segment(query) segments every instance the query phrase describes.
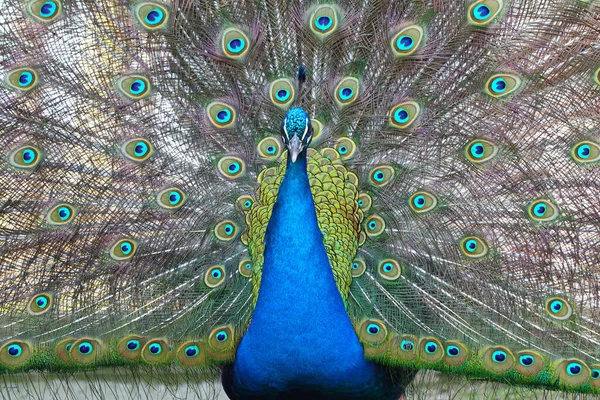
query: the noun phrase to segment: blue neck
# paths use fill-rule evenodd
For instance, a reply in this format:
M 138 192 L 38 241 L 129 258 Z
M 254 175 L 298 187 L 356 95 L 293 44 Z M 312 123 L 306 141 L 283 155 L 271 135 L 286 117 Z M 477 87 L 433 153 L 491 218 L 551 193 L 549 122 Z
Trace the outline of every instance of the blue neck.
M 356 335 L 335 282 L 319 228 L 308 178 L 306 154 L 302 152 L 294 164 L 288 159 L 287 169 L 266 232 L 266 243 L 261 285 L 257 302 L 250 325 L 238 348 L 234 370 L 234 384 L 255 393 L 264 390 L 286 391 L 298 387 L 306 388 L 309 381 L 314 388 L 352 390 L 349 386 L 364 388 L 372 385 L 375 367 L 364 359 L 363 348 Z

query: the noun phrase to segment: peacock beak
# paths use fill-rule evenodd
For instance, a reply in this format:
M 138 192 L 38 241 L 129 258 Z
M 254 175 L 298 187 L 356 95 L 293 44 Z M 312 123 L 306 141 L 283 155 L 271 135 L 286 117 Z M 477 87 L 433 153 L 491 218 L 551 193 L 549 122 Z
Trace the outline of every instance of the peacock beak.
M 303 145 L 300 139 L 297 135 L 293 135 L 288 145 L 289 154 L 290 154 L 292 162 L 296 161 L 298 156 L 301 152 L 303 149 Z

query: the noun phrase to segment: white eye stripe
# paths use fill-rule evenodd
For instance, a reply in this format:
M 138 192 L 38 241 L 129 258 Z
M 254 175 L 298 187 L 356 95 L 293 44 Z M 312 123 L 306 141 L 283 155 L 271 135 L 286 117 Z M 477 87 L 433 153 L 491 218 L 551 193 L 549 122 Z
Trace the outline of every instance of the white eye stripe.
M 286 136 L 289 140 L 289 136 L 286 125 L 287 121 L 287 117 L 286 117 L 283 122 L 283 128 Z
M 309 120 L 310 119 L 306 118 L 305 127 L 305 129 L 301 138 L 301 141 L 304 141 L 304 139 L 308 131 L 309 125 Z

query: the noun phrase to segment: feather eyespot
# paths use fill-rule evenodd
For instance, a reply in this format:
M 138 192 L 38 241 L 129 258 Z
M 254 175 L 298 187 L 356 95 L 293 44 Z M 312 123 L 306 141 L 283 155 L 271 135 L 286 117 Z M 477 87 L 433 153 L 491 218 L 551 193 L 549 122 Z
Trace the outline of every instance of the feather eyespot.
M 114 243 L 111 248 L 110 253 L 111 258 L 117 261 L 122 261 L 127 260 L 132 258 L 135 253 L 137 249 L 137 242 L 130 239 L 121 239 Z
M 357 204 L 360 209 L 364 212 L 366 212 L 371 208 L 372 204 L 372 200 L 370 195 L 366 193 L 360 193 L 358 197 Z
M 376 237 L 380 235 L 384 232 L 386 225 L 384 219 L 377 215 L 372 215 L 366 220 L 365 225 L 365 231 L 368 237 L 372 238 Z
M 171 187 L 173 188 L 168 188 L 158 193 L 156 200 L 159 206 L 166 209 L 170 210 L 174 210 L 182 207 L 186 200 L 186 195 L 179 189 L 175 187 Z
M 544 367 L 544 361 L 543 357 L 539 354 L 535 352 L 528 350 L 517 352 L 516 356 L 519 362 L 515 364 L 515 368 L 518 373 L 525 376 L 534 376 L 540 373 Z
M 380 262 L 378 268 L 378 273 L 380 277 L 387 281 L 393 281 L 398 280 L 402 274 L 402 269 L 400 264 L 396 260 L 390 259 L 385 259 Z
M 153 148 L 150 142 L 145 139 L 141 138 L 136 138 L 125 141 L 121 147 L 121 152 L 125 158 L 131 161 L 136 163 L 140 163 L 145 161 L 151 156 L 153 152 Z
M 570 304 L 565 300 L 559 297 L 551 297 L 545 301 L 545 308 L 548 314 L 553 318 L 557 320 L 565 320 L 570 318 L 572 314 L 572 308 Z
M 62 8 L 62 2 L 58 0 L 32 0 L 27 4 L 26 9 L 28 13 L 35 21 L 44 23 L 48 23 L 53 21 L 57 19 L 61 12 Z
M 353 278 L 357 278 L 363 275 L 366 270 L 366 265 L 363 259 L 359 258 L 355 258 L 357 259 L 354 259 L 351 265 L 351 274 Z
M 228 57 L 234 59 L 239 59 L 245 56 L 248 51 L 249 47 L 249 40 L 246 34 L 239 29 L 234 27 L 232 27 L 225 30 L 222 35 L 221 42 L 221 48 L 224 54 Z
M 27 305 L 27 312 L 31 315 L 35 316 L 39 316 L 44 314 L 48 312 L 52 308 L 53 300 L 53 296 L 49 293 L 38 293 L 31 297 L 31 298 Z
M 0 349 L 0 363 L 10 368 L 17 367 L 24 364 L 30 357 L 32 353 L 30 345 L 26 342 L 19 340 L 13 340 L 4 344 Z
M 348 105 L 352 103 L 357 99 L 359 90 L 359 83 L 358 79 L 351 77 L 346 77 L 339 82 L 335 89 L 335 100 L 339 107 L 343 107 Z
M 151 85 L 149 79 L 142 75 L 134 74 L 129 75 L 125 75 L 117 79 L 117 89 L 126 99 L 131 100 L 140 100 L 147 97 L 151 94 Z
M 413 101 L 407 101 L 399 104 L 393 107 L 390 112 L 390 126 L 395 127 L 393 128 L 403 129 L 407 128 L 414 123 L 418 116 L 420 112 L 420 108 L 419 104 Z
M 417 25 L 412 25 L 402 29 L 392 37 L 391 46 L 396 56 L 407 56 L 413 54 L 419 47 L 423 37 L 423 29 Z
M 468 12 L 469 20 L 472 24 L 481 26 L 489 24 L 498 14 L 501 10 L 503 5 L 501 0 L 481 0 L 471 5 Z
M 245 164 L 240 158 L 232 156 L 228 156 L 220 159 L 217 166 L 220 173 L 225 177 L 231 179 L 239 178 L 244 174 L 245 170 Z
M 18 68 L 8 72 L 8 73 L 4 79 L 5 83 L 10 87 L 19 91 L 24 92 L 28 91 L 34 88 L 38 83 L 38 79 L 37 72 L 33 69 L 25 67 L 26 68 Z
M 521 83 L 521 79 L 517 76 L 512 74 L 496 74 L 489 78 L 486 84 L 486 92 L 491 96 L 497 98 L 503 98 L 511 94 L 516 91 L 520 87 Z
M 432 193 L 424 191 L 418 191 L 412 195 L 409 199 L 409 205 L 412 210 L 416 213 L 426 213 L 433 210 L 438 204 L 437 197 Z
M 102 353 L 102 345 L 100 341 L 95 339 L 89 338 L 81 338 L 72 343 L 69 352 L 71 359 L 76 362 L 82 364 L 89 364 L 93 363 L 99 359 Z
M 475 236 L 467 236 L 460 241 L 460 246 L 462 251 L 464 255 L 470 258 L 480 258 L 485 256 L 488 252 L 488 247 L 484 240 Z
M 493 143 L 487 140 L 481 139 L 475 139 L 468 143 L 465 150 L 465 155 L 469 161 L 475 164 L 481 164 L 489 161 L 497 155 L 498 151 L 498 147 Z
M 128 360 L 135 361 L 139 359 L 141 355 L 141 351 L 146 342 L 145 338 L 139 335 L 134 334 L 130 334 L 121 339 L 117 345 L 117 349 L 121 357 L 122 357 Z
M 25 169 L 29 170 L 33 169 L 40 163 L 41 159 L 41 151 L 37 148 L 33 146 L 26 146 L 19 147 L 11 151 L 9 158 L 9 163 L 14 167 L 20 169 Z
M 204 347 L 203 343 L 194 341 L 187 341 L 182 344 L 177 351 L 177 357 L 179 361 L 183 366 L 188 367 L 196 367 L 205 364 L 206 360 Z
M 258 152 L 261 157 L 268 160 L 274 160 L 280 157 L 283 150 L 283 147 L 278 137 L 267 137 L 260 141 L 257 147 Z
M 270 96 L 272 103 L 281 108 L 286 109 L 293 101 L 295 97 L 295 93 L 294 88 L 292 84 L 288 79 L 282 78 L 275 81 L 271 83 L 270 88 Z
M 157 364 L 162 363 L 169 360 L 171 348 L 169 344 L 165 339 L 156 338 L 148 341 L 143 347 L 141 351 L 141 355 L 142 359 L 148 363 L 153 364 Z
M 140 25 L 143 29 L 150 31 L 155 31 L 166 27 L 169 17 L 169 12 L 164 5 L 152 2 L 142 2 L 135 7 L 134 14 Z
M 315 9 L 310 17 L 310 28 L 313 33 L 322 38 L 330 34 L 336 30 L 338 25 L 338 16 L 335 8 L 329 5 L 322 5 L 315 8 Z
M 600 146 L 594 142 L 588 141 L 583 141 L 578 143 L 572 148 L 571 153 L 572 158 L 576 161 L 582 164 L 586 164 L 593 163 L 600 161 Z
M 444 355 L 444 349 L 441 342 L 437 338 L 431 337 L 427 337 L 422 339 L 421 340 L 419 346 L 419 356 L 422 361 L 429 363 L 435 363 L 443 359 Z
M 342 160 L 347 160 L 352 158 L 356 153 L 357 147 L 354 142 L 354 141 L 349 138 L 341 138 L 336 142 L 335 147 L 336 151 L 338 152 Z
M 228 325 L 215 328 L 209 335 L 208 344 L 208 352 L 211 357 L 217 360 L 227 360 L 234 356 L 235 352 L 235 343 L 234 328 Z
M 380 166 L 375 168 L 371 171 L 369 176 L 371 184 L 378 187 L 382 187 L 387 185 L 393 180 L 394 176 L 394 169 L 389 166 Z
M 252 276 L 252 263 L 250 259 L 242 259 L 239 264 L 238 266 L 238 270 L 242 276 L 249 278 L 253 277 Z
M 224 267 L 220 265 L 215 265 L 217 266 L 213 266 L 206 271 L 204 281 L 206 285 L 210 288 L 215 288 L 219 286 L 224 283 L 226 276 Z
M 238 230 L 237 225 L 233 221 L 229 220 L 224 220 L 216 225 L 214 231 L 215 235 L 219 240 L 224 241 L 230 241 L 235 238 Z
M 450 341 L 445 344 L 446 349 L 444 357 L 444 364 L 452 366 L 458 366 L 463 364 L 467 361 L 469 353 L 465 345 L 458 341 Z
M 368 319 L 363 321 L 360 325 L 359 330 L 359 338 L 362 343 L 366 345 L 376 347 L 381 345 L 387 338 L 388 333 L 384 323 L 381 321 L 373 319 Z
M 565 359 L 560 362 L 554 372 L 562 383 L 572 386 L 579 386 L 587 383 L 591 375 L 590 369 L 583 361 L 576 359 Z
M 60 203 L 49 210 L 46 216 L 46 222 L 51 225 L 59 226 L 61 225 L 65 225 L 71 222 L 75 216 L 75 209 L 70 205 L 66 203 Z
M 210 103 L 207 107 L 207 114 L 210 121 L 216 128 L 228 128 L 232 126 L 235 122 L 237 116 L 235 110 L 230 106 L 222 102 L 217 101 Z
M 537 199 L 532 202 L 527 208 L 527 213 L 531 219 L 537 222 L 544 223 L 552 221 L 559 217 L 559 211 L 558 207 L 549 201 L 542 199 Z

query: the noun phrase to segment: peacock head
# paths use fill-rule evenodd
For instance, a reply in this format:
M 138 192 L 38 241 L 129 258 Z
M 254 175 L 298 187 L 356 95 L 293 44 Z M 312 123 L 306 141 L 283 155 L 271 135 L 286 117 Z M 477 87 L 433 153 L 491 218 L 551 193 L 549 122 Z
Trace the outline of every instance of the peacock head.
M 310 118 L 304 109 L 297 107 L 289 110 L 282 121 L 281 130 L 282 139 L 288 149 L 292 162 L 295 162 L 298 156 L 311 142 L 313 131 Z

